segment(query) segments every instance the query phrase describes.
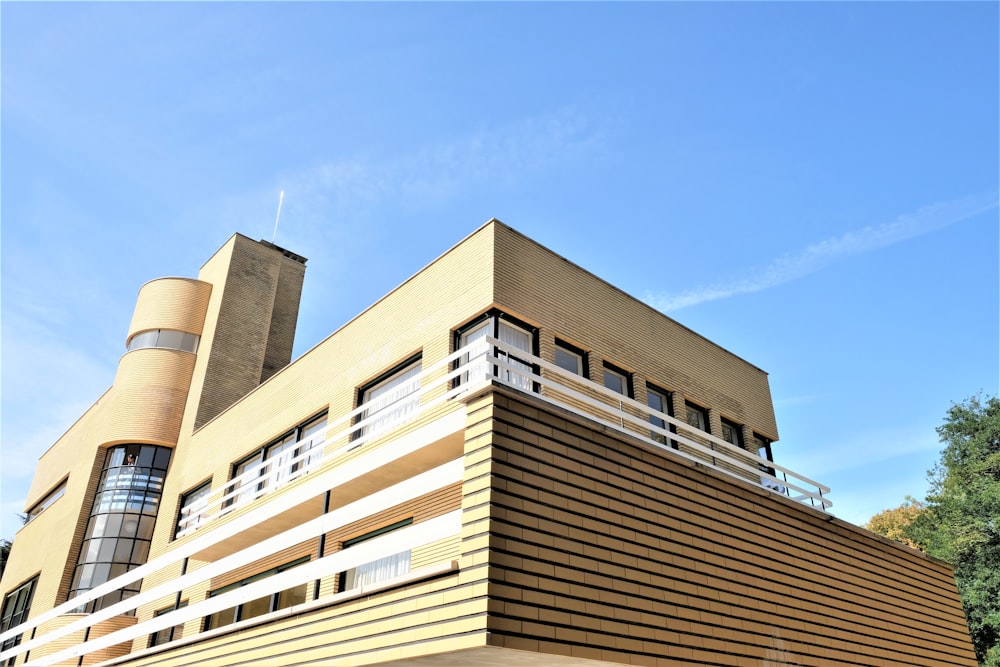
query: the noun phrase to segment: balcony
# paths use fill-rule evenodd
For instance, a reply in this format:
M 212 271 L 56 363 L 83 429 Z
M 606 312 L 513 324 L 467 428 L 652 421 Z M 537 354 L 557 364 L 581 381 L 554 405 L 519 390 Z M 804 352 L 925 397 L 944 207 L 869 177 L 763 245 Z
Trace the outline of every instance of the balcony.
M 462 348 L 418 374 L 397 396 L 380 404 L 377 410 L 365 404 L 329 424 L 326 430 L 237 477 L 181 510 L 179 537 L 190 534 L 320 469 L 338 464 L 352 452 L 395 433 L 407 425 L 441 411 L 495 383 L 523 392 L 648 445 L 717 471 L 743 483 L 751 484 L 823 511 L 830 507 L 829 488 L 804 476 L 670 416 L 489 336 Z

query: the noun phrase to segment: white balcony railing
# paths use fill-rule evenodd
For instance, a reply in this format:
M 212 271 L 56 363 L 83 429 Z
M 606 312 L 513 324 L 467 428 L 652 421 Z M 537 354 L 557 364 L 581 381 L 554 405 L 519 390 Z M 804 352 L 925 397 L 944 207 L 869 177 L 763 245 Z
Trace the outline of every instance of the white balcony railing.
M 327 429 L 279 456 L 235 478 L 181 510 L 179 538 L 290 483 L 343 454 L 423 416 L 429 411 L 491 381 L 533 394 L 547 402 L 689 460 L 717 470 L 744 483 L 755 483 L 770 491 L 823 510 L 831 506 L 828 487 L 681 421 L 493 338 L 484 337 L 424 370 L 414 380 L 419 390 L 401 396 L 370 415 L 365 404 L 329 424 Z

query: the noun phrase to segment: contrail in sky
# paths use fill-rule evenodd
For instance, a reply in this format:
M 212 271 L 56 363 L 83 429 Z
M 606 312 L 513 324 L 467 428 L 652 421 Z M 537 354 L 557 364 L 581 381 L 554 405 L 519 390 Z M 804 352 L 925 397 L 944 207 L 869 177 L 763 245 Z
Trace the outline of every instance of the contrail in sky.
M 789 282 L 816 272 L 841 259 L 875 250 L 952 225 L 998 206 L 997 194 L 987 196 L 971 197 L 926 206 L 911 214 L 903 215 L 891 222 L 875 227 L 868 227 L 813 243 L 797 254 L 779 257 L 758 273 L 727 282 L 704 286 L 677 294 L 648 294 L 645 299 L 648 304 L 664 312 L 674 311 L 701 303 L 759 291 Z

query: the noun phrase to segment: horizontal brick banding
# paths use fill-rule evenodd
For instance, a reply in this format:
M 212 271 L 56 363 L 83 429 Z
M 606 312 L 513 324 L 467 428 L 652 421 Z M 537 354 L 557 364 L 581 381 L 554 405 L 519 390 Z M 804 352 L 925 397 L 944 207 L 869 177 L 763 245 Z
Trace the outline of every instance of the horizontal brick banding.
M 503 602 L 503 611 L 491 620 L 492 644 L 577 655 L 582 646 L 591 657 L 613 658 L 602 651 L 631 653 L 633 664 L 655 664 L 660 657 L 739 666 L 764 658 L 806 665 L 975 665 L 950 567 L 901 546 L 891 545 L 843 522 L 705 472 L 666 455 L 589 430 L 569 420 L 496 394 L 492 448 L 491 598 Z

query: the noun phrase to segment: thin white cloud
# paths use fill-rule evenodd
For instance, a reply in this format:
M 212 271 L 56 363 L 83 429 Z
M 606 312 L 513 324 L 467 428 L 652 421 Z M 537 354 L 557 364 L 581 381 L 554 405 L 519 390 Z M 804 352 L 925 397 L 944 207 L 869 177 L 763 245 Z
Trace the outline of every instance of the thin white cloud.
M 728 282 L 708 285 L 677 294 L 651 294 L 646 297 L 647 303 L 666 313 L 706 302 L 759 291 L 787 283 L 819 271 L 842 259 L 876 250 L 947 227 L 997 207 L 997 194 L 986 196 L 974 196 L 925 206 L 914 213 L 900 216 L 894 221 L 875 227 L 868 227 L 813 243 L 797 254 L 780 257 L 757 273 Z

